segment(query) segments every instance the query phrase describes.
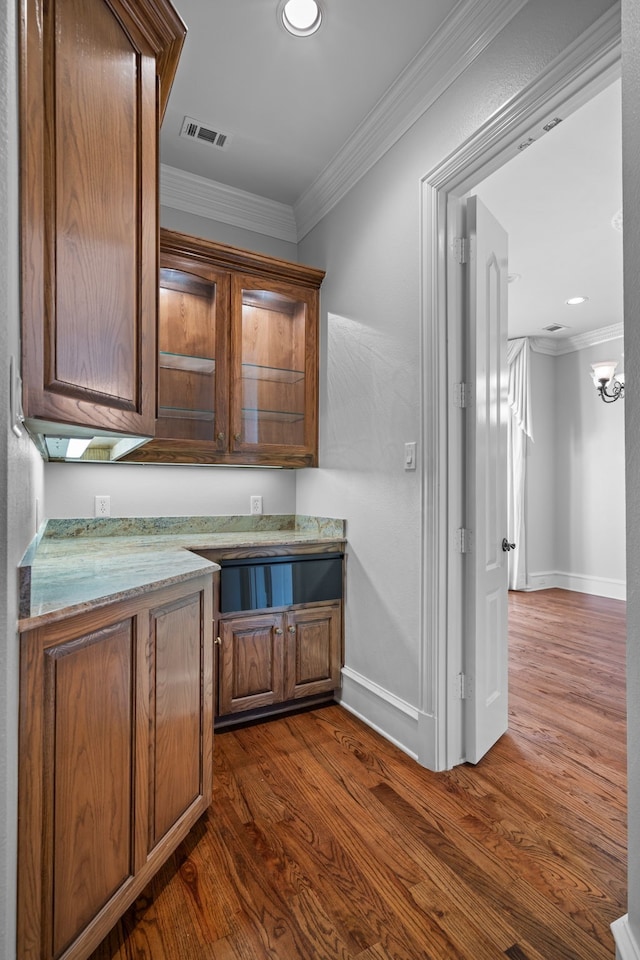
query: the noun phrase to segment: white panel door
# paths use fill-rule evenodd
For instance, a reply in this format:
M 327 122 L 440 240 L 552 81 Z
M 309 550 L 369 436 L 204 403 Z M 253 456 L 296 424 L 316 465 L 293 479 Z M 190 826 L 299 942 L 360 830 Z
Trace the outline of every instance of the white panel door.
M 508 636 L 507 615 L 508 555 L 502 547 L 507 533 L 507 454 L 508 378 L 506 354 L 507 346 L 507 266 L 508 240 L 506 232 L 475 196 L 467 200 L 467 232 L 470 242 L 467 315 L 468 375 L 471 384 L 472 402 L 467 419 L 467 459 L 466 479 L 467 526 L 472 532 L 471 552 L 467 556 L 465 576 L 466 599 L 465 610 L 465 757 L 476 764 L 508 727 Z

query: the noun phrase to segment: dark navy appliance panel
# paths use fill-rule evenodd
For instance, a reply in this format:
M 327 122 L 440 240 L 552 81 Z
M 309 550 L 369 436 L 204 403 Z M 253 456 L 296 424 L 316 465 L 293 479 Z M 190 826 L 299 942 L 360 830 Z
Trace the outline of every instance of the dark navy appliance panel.
M 221 561 L 221 613 L 249 610 L 265 609 L 326 600 L 337 600 L 342 598 L 342 554 L 326 554 L 303 557 L 283 557 L 225 561 Z

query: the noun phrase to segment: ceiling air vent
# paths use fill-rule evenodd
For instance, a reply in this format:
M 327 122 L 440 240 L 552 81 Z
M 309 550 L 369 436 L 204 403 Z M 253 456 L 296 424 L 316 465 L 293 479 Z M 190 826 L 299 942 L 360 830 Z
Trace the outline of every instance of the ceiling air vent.
M 542 328 L 543 329 L 551 333 L 555 333 L 568 328 L 564 325 L 559 324 L 555 323 L 552 323 Z
M 206 125 L 190 117 L 185 117 L 180 132 L 180 136 L 192 140 L 197 140 L 206 143 L 219 149 L 227 149 L 231 140 L 230 135 L 215 129 L 211 125 Z

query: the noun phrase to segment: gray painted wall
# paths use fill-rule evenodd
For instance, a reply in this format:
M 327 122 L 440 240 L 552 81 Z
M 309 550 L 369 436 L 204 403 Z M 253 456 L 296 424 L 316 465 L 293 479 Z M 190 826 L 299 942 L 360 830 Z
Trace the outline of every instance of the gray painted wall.
M 556 356 L 532 352 L 531 379 L 534 442 L 528 444 L 527 506 L 529 586 L 533 589 L 555 586 L 624 599 L 626 578 L 625 559 L 624 401 L 606 405 L 599 399 L 590 376 L 590 365 L 598 360 L 611 359 L 619 362 L 619 370 L 623 370 L 622 339 Z
M 607 405 L 600 400 L 589 374 L 591 363 L 604 359 L 621 360 L 622 341 L 618 340 L 556 357 L 557 415 L 555 471 L 557 495 L 556 568 L 560 573 L 581 576 L 586 592 L 604 592 L 610 580 L 611 595 L 616 595 L 615 586 L 625 584 L 625 537 L 624 420 L 626 400 Z M 572 588 L 580 589 L 580 580 Z
M 557 358 L 532 351 L 531 356 L 531 396 L 534 442 L 528 441 L 527 458 L 526 520 L 527 524 L 527 564 L 529 584 L 541 587 L 550 586 L 549 578 L 557 568 L 555 538 L 558 503 L 555 464 L 555 445 L 557 402 L 557 383 L 555 372 Z
M 166 206 L 160 206 L 161 225 L 169 229 L 267 254 L 292 261 L 297 261 L 297 244 L 273 238 L 250 230 L 224 223 Z

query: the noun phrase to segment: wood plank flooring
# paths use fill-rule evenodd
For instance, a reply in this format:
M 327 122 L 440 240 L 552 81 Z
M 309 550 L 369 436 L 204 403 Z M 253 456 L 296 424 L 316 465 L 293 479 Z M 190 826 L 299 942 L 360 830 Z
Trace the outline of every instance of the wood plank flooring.
M 611 960 L 615 953 L 609 923 L 626 912 L 625 743 L 625 603 L 556 590 L 510 595 L 510 730 L 477 766 L 463 765 L 443 774 L 430 774 L 337 705 L 217 735 L 214 804 L 156 879 L 98 949 L 91 960 L 421 960 Z

